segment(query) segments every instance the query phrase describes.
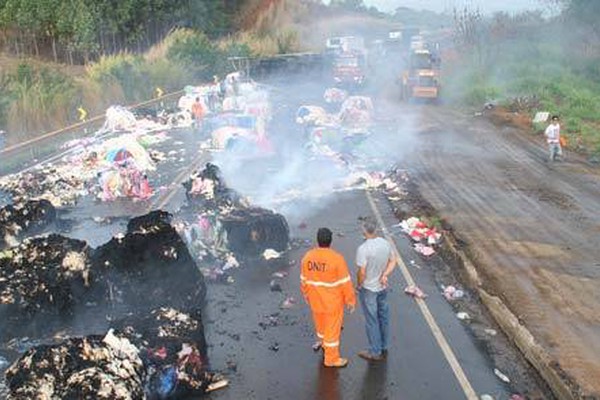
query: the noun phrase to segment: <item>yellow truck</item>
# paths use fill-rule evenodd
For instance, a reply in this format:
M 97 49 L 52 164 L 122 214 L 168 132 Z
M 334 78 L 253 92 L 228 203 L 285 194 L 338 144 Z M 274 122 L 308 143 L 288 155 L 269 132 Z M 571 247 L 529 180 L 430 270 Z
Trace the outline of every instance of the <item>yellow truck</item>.
M 439 60 L 428 49 L 417 49 L 411 51 L 407 61 L 407 66 L 404 71 L 401 78 L 401 96 L 403 100 L 409 101 L 412 99 L 424 99 L 434 101 L 438 101 L 440 94 L 440 77 Z

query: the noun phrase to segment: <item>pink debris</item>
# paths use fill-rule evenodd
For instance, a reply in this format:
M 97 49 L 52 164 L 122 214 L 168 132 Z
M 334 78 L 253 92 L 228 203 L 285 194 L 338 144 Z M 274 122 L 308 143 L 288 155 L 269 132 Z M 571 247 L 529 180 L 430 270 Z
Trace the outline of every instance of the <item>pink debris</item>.
M 430 246 L 425 245 L 421 243 L 416 243 L 414 246 L 415 250 L 421 254 L 427 257 L 431 256 L 431 255 L 435 254 L 435 250 Z
M 422 299 L 426 298 L 427 296 L 419 287 L 412 285 L 411 286 L 407 286 L 404 290 L 405 293 L 412 296 L 413 297 L 417 298 Z

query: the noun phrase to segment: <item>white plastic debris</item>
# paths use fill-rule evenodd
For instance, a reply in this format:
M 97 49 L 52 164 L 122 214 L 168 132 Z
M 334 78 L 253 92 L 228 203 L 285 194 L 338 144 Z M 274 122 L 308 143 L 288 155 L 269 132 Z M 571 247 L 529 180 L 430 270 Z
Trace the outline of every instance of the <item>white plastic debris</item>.
M 229 254 L 226 259 L 226 262 L 222 269 L 225 271 L 232 268 L 238 268 L 240 265 L 236 258 L 231 254 Z
M 550 113 L 548 112 L 537 112 L 534 117 L 533 122 L 536 123 L 540 123 L 548 121 L 548 120 Z
M 275 259 L 279 258 L 281 255 L 282 254 L 278 252 L 273 249 L 266 249 L 263 253 L 263 258 L 267 259 L 265 260 Z
M 283 309 L 288 309 L 292 308 L 296 305 L 296 301 L 294 297 L 288 297 L 281 303 L 280 308 Z
M 494 370 L 494 374 L 501 380 L 506 383 L 510 383 L 510 379 L 503 373 L 496 368 Z
M 488 394 L 484 394 L 480 396 L 480 400 L 494 400 L 494 397 Z
M 465 312 L 458 312 L 456 315 L 458 319 L 463 320 L 469 320 L 471 318 L 469 314 Z
M 497 331 L 494 329 L 487 328 L 483 330 L 485 331 L 484 332 L 489 335 L 491 336 L 495 336 L 497 335 Z

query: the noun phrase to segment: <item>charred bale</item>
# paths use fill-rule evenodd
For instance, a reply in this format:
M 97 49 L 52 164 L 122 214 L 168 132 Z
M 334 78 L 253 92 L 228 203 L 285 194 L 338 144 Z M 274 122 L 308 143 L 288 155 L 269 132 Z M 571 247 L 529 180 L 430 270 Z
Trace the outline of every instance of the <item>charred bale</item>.
M 10 392 L 8 396 L 8 400 L 51 399 L 78 400 L 107 399 L 115 400 L 138 399 L 144 398 L 144 383 L 146 379 L 146 372 L 138 350 L 124 335 L 115 335 L 111 331 L 105 336 L 93 335 L 81 338 L 70 338 L 58 344 L 37 346 L 30 349 L 8 368 L 6 376 Z
M 65 315 L 71 313 L 74 305 L 88 292 L 93 277 L 91 272 L 90 249 L 85 242 L 53 234 L 47 237 L 27 239 L 20 245 L 0 252 L 0 302 L 7 316 L 29 317 L 39 313 L 45 313 Z
M 284 216 L 265 209 L 264 208 L 247 208 L 235 209 L 224 215 L 219 216 L 219 220 L 226 232 L 228 248 L 233 252 L 240 255 L 249 256 L 257 256 L 263 253 L 267 249 L 273 249 L 280 252 L 287 249 L 289 242 L 289 227 Z
M 8 247 L 16 245 L 19 238 L 37 234 L 39 233 L 56 219 L 56 210 L 50 202 L 42 199 L 43 200 L 33 200 L 22 203 L 8 205 L 0 209 L 0 248 Z
M 216 210 L 220 208 L 239 207 L 245 206 L 244 199 L 234 190 L 228 187 L 225 182 L 219 167 L 211 163 L 207 163 L 204 169 L 195 173 L 186 181 L 182 184 L 186 190 L 186 197 L 190 206 Z
M 143 317 L 130 317 L 117 324 L 118 329 L 126 333 L 140 350 L 147 372 L 147 399 L 162 398 L 179 398 L 187 396 L 203 394 L 211 383 L 215 380 L 216 376 L 208 371 L 207 350 L 203 327 L 199 312 L 188 314 L 172 308 L 160 308 Z
M 104 245 L 96 249 L 93 254 L 93 263 L 108 284 L 108 291 L 104 296 L 115 302 L 140 311 L 166 306 L 184 309 L 202 306 L 206 292 L 204 279 L 184 242 L 170 223 L 171 215 L 162 211 L 154 211 L 143 216 L 132 219 L 129 223 L 127 233 L 123 236 L 114 238 Z

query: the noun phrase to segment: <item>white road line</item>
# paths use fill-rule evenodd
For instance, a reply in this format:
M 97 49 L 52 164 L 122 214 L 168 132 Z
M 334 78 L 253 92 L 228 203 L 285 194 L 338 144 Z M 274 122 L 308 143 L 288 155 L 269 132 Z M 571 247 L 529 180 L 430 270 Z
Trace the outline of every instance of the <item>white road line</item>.
M 459 363 L 454 353 L 430 311 L 426 303 L 423 299 L 415 298 L 417 304 L 438 344 L 458 381 L 465 395 L 468 400 L 479 400 L 476 393 Z M 407 267 L 402 259 L 399 251 L 393 239 L 386 228 L 381 214 L 376 205 L 370 192 L 365 191 L 369 203 L 386 238 L 391 244 L 395 253 L 400 270 L 404 278 L 408 285 L 415 285 L 415 282 Z

